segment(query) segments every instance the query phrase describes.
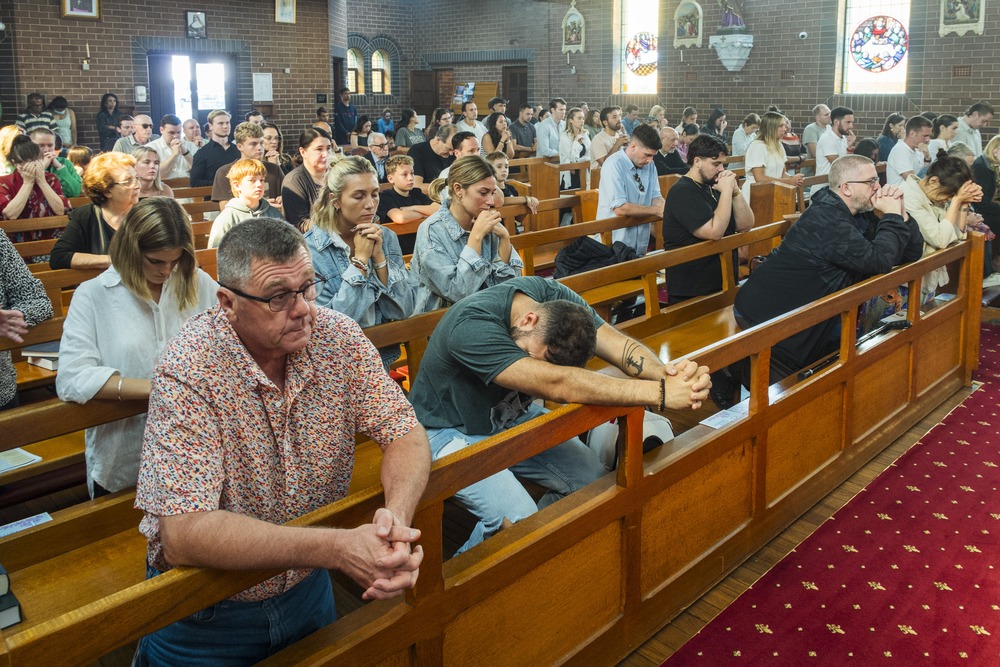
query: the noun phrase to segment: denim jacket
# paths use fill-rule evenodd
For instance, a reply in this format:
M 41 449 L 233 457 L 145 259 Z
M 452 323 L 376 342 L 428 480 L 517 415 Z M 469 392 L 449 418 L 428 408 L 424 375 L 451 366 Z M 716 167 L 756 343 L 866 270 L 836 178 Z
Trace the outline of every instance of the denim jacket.
M 490 233 L 483 240 L 480 254 L 476 254 L 467 244 L 470 233 L 462 228 L 446 206 L 442 207 L 418 227 L 410 266 L 413 277 L 418 282 L 415 313 L 423 313 L 448 306 L 473 293 L 522 275 L 523 264 L 516 250 L 512 249 L 509 263 L 499 257 L 500 238 Z
M 317 304 L 343 313 L 358 322 L 361 327 L 368 327 L 385 322 L 406 319 L 414 313 L 415 286 L 404 263 L 398 239 L 395 233 L 383 227 L 383 252 L 388 263 L 389 285 L 383 285 L 377 275 L 373 262 L 369 261 L 369 271 L 367 276 L 350 263 L 350 248 L 338 234 L 313 227 L 305 235 L 316 273 L 327 279 L 321 286 L 317 300 Z

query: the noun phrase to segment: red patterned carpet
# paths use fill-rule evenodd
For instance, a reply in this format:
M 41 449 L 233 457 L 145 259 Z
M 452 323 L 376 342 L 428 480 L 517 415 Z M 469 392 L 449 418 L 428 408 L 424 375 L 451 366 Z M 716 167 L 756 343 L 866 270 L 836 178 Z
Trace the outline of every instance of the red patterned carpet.
M 663 664 L 669 667 L 727 664 L 758 665 L 855 664 L 1000 665 L 1000 568 L 1000 496 L 1000 328 L 983 327 L 978 380 L 985 383 L 937 426 Z

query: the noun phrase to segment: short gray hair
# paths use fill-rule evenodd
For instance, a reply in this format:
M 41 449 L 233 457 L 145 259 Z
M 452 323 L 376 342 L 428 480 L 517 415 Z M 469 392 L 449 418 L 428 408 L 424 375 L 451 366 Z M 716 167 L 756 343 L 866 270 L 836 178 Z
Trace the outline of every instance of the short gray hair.
M 867 157 L 853 154 L 841 157 L 834 161 L 830 168 L 829 177 L 829 187 L 833 190 L 838 190 L 841 184 L 855 178 L 864 166 L 874 166 L 873 161 Z
M 251 275 L 252 264 L 255 259 L 282 264 L 292 261 L 301 249 L 309 252 L 302 233 L 285 221 L 271 218 L 251 218 L 233 227 L 223 238 L 219 246 L 217 258 L 219 283 L 229 287 L 240 289 L 247 284 Z
M 441 142 L 450 145 L 452 137 L 459 129 L 453 124 L 441 125 L 436 134 L 436 138 Z

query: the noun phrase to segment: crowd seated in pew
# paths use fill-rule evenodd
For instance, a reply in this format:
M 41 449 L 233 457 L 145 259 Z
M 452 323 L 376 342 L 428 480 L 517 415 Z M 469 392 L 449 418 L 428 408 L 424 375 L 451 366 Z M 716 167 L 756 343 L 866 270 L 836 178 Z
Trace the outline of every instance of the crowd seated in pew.
M 858 304 L 892 285 L 907 281 L 919 290 L 920 277 L 936 266 L 960 261 L 964 277 L 982 249 L 970 240 L 698 352 L 694 356 L 722 366 L 750 354 L 755 369 L 748 414 L 718 430 L 698 425 L 680 434 L 669 446 L 643 457 L 638 432 L 641 411 L 567 406 L 525 428 L 482 442 L 471 451 L 444 459 L 435 466 L 415 518 L 425 552 L 419 585 L 407 601 L 372 603 L 272 657 L 273 664 L 337 660 L 372 662 L 417 653 L 458 662 L 482 652 L 484 637 L 467 638 L 468 623 L 500 623 L 502 632 L 532 638 L 514 649 L 529 662 L 548 662 L 570 654 L 584 661 L 612 662 L 740 561 L 969 378 L 974 363 L 978 317 L 974 281 L 960 279 L 958 298 L 924 315 L 911 303 L 912 329 L 894 332 L 871 349 L 855 350 L 852 316 Z M 135 533 L 130 497 L 95 500 L 94 513 L 83 511 L 0 541 L 0 554 L 21 594 L 27 623 L 4 632 L 12 664 L 31 664 L 55 655 L 77 661 L 90 659 L 272 576 L 273 571 L 246 573 L 180 568 L 144 582 L 140 566 L 145 541 Z M 505 469 L 583 428 L 626 414 L 626 442 L 618 470 L 456 558 L 441 563 L 441 503 L 465 485 Z M 840 362 L 787 391 L 770 396 L 767 385 L 769 349 L 786 336 L 843 314 Z M 345 500 L 302 519 L 297 524 L 360 525 L 383 503 L 376 480 Z M 566 585 L 585 593 L 574 597 L 571 619 L 536 614 L 524 599 L 566 600 L 562 592 L 548 590 L 541 582 L 552 581 L 551 567 L 571 576 Z M 103 554 L 87 572 L 64 564 L 88 553 Z M 120 619 L 113 633 L 101 631 L 108 613 Z M 607 568 L 634 573 L 625 587 Z M 696 247 L 675 252 L 684 259 L 694 256 Z M 718 241 L 728 253 L 737 240 Z M 398 331 L 407 321 L 379 326 Z M 920 360 L 921 364 L 900 363 L 900 357 Z M 373 343 L 388 343 L 372 331 Z M 817 431 L 816 414 L 825 425 Z

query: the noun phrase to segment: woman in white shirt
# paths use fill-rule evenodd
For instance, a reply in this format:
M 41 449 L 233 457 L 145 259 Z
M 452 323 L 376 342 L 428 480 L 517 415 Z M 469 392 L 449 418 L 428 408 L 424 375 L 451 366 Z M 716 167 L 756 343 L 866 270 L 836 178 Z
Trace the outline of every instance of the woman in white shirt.
M 560 134 L 559 152 L 561 165 L 585 161 L 592 162 L 591 144 L 590 135 L 584 128 L 585 117 L 582 109 L 575 107 L 567 113 L 566 130 Z M 590 186 L 579 182 L 579 172 L 564 171 L 561 176 L 562 182 L 562 189 L 573 189 Z
M 779 182 L 797 186 L 801 185 L 804 177 L 800 174 L 790 176 L 786 174 L 785 166 L 787 158 L 781 140 L 789 127 L 787 118 L 777 112 L 766 112 L 761 120 L 758 135 L 749 145 L 745 154 L 746 176 L 742 190 L 743 195 L 748 203 L 750 199 L 750 186 L 755 183 Z
M 928 169 L 923 179 L 911 174 L 901 185 L 906 212 L 916 221 L 924 240 L 923 257 L 966 237 L 970 205 L 982 201 L 983 190 L 973 179 L 972 171 L 963 159 L 945 156 L 934 162 Z M 922 303 L 932 297 L 938 288 L 949 282 L 947 267 L 940 267 L 925 275 L 921 283 Z
M 940 150 L 947 152 L 951 145 L 951 141 L 955 138 L 959 126 L 957 117 L 949 114 L 942 114 L 932 121 L 932 138 L 928 145 L 928 152 L 932 163 L 936 160 Z
M 76 290 L 64 323 L 56 385 L 60 399 L 84 404 L 93 399 L 116 400 L 148 399 L 151 376 L 160 353 L 189 317 L 215 306 L 217 283 L 197 266 L 190 220 L 179 204 L 171 199 L 156 197 L 142 200 L 131 209 L 110 244 L 111 267 Z M 136 485 L 146 414 L 87 429 L 85 436 L 87 477 L 92 498 Z

